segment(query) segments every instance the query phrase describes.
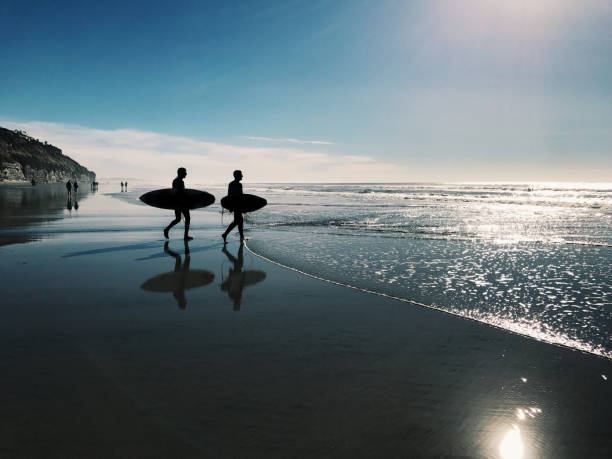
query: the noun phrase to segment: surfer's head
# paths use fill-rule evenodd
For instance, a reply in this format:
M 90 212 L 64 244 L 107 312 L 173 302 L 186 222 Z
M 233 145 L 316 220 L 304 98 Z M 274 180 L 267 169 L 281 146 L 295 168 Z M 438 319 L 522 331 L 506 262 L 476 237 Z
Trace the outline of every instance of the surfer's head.
M 234 178 L 237 180 L 241 180 L 243 177 L 241 170 L 235 170 L 233 173 Z
M 187 173 L 186 169 L 182 167 L 177 169 L 177 173 L 178 177 L 182 178 L 186 177 Z

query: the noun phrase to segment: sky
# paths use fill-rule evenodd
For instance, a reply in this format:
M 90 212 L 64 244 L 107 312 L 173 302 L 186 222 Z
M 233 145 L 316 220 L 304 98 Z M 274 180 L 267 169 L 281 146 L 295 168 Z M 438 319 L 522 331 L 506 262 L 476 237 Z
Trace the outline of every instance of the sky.
M 33 137 L 50 142 L 102 177 L 171 178 L 177 167 L 184 166 L 200 182 L 226 180 L 235 168 L 243 169 L 246 181 L 306 182 L 465 181 L 612 181 L 612 0 L 517 0 L 291 1 L 103 1 L 4 1 L 0 2 L 0 126 L 27 131 Z

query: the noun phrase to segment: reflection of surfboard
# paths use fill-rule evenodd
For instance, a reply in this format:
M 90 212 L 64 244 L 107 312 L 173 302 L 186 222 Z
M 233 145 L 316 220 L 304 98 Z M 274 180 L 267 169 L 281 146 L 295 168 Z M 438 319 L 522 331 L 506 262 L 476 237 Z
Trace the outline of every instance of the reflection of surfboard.
M 230 275 L 221 285 L 221 291 L 228 291 L 232 286 L 237 287 L 246 287 L 258 283 L 262 281 L 266 278 L 266 273 L 261 271 L 247 270 L 248 271 L 235 272 Z
M 190 189 L 186 189 L 179 194 L 176 189 L 159 189 L 143 194 L 139 199 L 146 204 L 155 207 L 165 209 L 173 209 L 182 208 L 195 209 L 208 206 L 215 202 L 215 197 L 209 193 L 202 191 Z
M 221 199 L 221 206 L 231 212 L 237 210 L 243 213 L 252 212 L 263 208 L 267 203 L 266 199 L 254 195 L 246 194 L 241 194 L 243 195 L 227 196 Z
M 158 275 L 148 280 L 141 285 L 142 289 L 153 292 L 171 292 L 201 287 L 210 283 L 214 280 L 214 274 L 205 270 L 190 270 L 188 271 L 174 271 Z

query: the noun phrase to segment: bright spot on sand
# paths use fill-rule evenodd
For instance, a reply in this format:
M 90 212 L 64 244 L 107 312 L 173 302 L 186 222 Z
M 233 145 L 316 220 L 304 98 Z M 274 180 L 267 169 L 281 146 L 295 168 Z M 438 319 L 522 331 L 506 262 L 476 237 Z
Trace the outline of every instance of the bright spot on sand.
M 522 459 L 524 452 L 524 447 L 523 442 L 521 438 L 519 428 L 515 425 L 513 425 L 512 429 L 509 429 L 504 436 L 499 448 L 499 451 L 503 459 Z

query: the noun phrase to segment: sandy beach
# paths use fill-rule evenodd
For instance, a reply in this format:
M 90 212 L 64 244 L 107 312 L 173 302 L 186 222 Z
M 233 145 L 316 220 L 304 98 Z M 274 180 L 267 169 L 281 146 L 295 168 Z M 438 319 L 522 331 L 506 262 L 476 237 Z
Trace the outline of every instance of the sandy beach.
M 611 360 L 598 356 L 542 342 L 467 319 L 322 282 L 269 263 L 232 240 L 223 252 L 220 216 L 212 212 L 192 213 L 193 240 L 185 247 L 180 224 L 167 245 L 160 230 L 172 218 L 167 212 L 131 204 L 101 192 L 82 194 L 79 210 L 66 209 L 65 196 L 57 196 L 19 215 L 3 200 L 0 264 L 2 279 L 2 320 L 0 324 L 0 405 L 4 409 L 0 427 L 0 458 L 133 457 L 284 457 L 605 458 L 612 453 L 610 394 Z

